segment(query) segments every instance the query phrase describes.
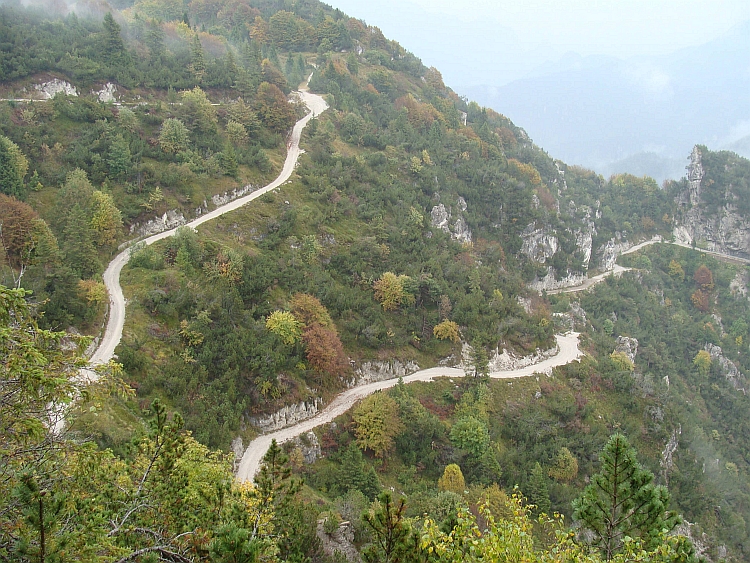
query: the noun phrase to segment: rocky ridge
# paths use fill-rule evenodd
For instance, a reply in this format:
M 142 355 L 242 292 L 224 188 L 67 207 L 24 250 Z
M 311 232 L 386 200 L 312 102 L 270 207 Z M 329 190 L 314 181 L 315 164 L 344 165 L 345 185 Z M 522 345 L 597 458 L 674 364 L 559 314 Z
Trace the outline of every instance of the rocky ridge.
M 750 259 L 750 220 L 738 213 L 736 206 L 732 203 L 728 186 L 725 199 L 727 203 L 716 213 L 709 214 L 702 194 L 706 188 L 704 184 L 705 171 L 703 166 L 701 148 L 695 145 L 690 157 L 690 163 L 687 168 L 687 189 L 678 195 L 676 202 L 680 210 L 680 220 L 673 230 L 676 242 L 685 245 L 696 244 L 710 251 L 746 259 Z

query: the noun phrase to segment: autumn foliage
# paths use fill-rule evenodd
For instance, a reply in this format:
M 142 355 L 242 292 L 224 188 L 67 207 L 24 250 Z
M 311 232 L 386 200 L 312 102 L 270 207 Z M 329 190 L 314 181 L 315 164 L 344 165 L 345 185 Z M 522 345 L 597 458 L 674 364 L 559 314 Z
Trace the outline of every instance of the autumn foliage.
M 27 204 L 7 195 L 0 194 L 0 240 L 5 250 L 8 260 L 12 266 L 17 267 L 23 256 L 28 250 L 28 246 L 31 240 L 33 223 L 38 217 L 37 213 Z
M 303 326 L 302 339 L 306 347 L 306 357 L 310 367 L 317 372 L 332 377 L 342 377 L 349 368 L 348 360 L 334 324 L 325 306 L 314 296 L 302 293 L 298 293 L 293 296 L 290 303 L 293 315 Z
M 345 374 L 349 367 L 342 343 L 334 329 L 326 328 L 317 323 L 313 323 L 305 329 L 302 338 L 306 346 L 306 357 L 311 367 L 318 372 L 335 377 L 339 377 Z

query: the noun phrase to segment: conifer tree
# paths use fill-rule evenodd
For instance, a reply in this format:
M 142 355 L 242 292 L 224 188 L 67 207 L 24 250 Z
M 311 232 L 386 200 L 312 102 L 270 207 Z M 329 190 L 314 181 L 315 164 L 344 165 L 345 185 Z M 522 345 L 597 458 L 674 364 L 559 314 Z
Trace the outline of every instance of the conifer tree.
M 406 504 L 402 498 L 395 504 L 389 492 L 383 492 L 379 497 L 374 510 L 363 515 L 363 519 L 372 531 L 374 542 L 363 551 L 363 558 L 366 563 L 393 563 L 410 561 L 415 554 L 416 550 L 414 545 L 412 529 L 405 517 Z
M 206 63 L 203 48 L 198 33 L 195 33 L 191 45 L 191 57 L 190 70 L 194 77 L 196 85 L 200 84 L 202 81 L 206 71 Z
M 542 513 L 549 514 L 551 506 L 548 488 L 547 477 L 541 465 L 537 461 L 531 473 L 526 492 L 529 502 L 535 506 L 535 513 L 540 514 Z
M 89 219 L 86 212 L 77 204 L 71 211 L 64 232 L 64 240 L 63 249 L 67 265 L 81 278 L 89 278 L 99 269 L 99 263 Z
M 104 30 L 103 53 L 105 60 L 110 64 L 116 64 L 126 53 L 124 44 L 121 35 L 121 28 L 115 21 L 110 11 L 104 17 L 103 22 Z
M 653 484 L 654 475 L 638 463 L 635 450 L 623 435 L 615 434 L 610 439 L 600 457 L 602 467 L 600 472 L 592 476 L 590 483 L 573 503 L 574 517 L 585 528 L 593 532 L 593 545 L 600 549 L 607 560 L 611 560 L 621 549 L 625 537 L 640 538 L 647 550 L 653 548 L 660 540 L 659 534 L 664 530 L 669 533 L 680 521 L 679 515 L 667 510 L 670 497 L 666 487 Z
M 14 145 L 7 137 L 0 136 L 0 192 L 7 195 L 18 197 L 22 196 L 23 186 L 23 182 L 21 173 L 14 157 L 13 150 Z

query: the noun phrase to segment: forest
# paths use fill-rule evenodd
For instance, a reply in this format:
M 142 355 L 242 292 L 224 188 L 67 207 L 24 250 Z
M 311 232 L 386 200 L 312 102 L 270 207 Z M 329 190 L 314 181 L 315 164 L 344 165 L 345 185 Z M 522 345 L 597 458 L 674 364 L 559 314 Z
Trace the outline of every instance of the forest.
M 364 561 L 551 560 L 683 561 L 747 559 L 749 509 L 747 414 L 748 327 L 747 268 L 667 243 L 619 259 L 632 270 L 580 294 L 552 294 L 529 287 L 599 272 L 606 249 L 661 236 L 669 243 L 685 181 L 664 184 L 622 173 L 608 179 L 552 158 L 504 115 L 461 97 L 444 84 L 441 75 L 374 28 L 316 1 L 123 1 L 107 4 L 0 6 L 0 262 L 3 374 L 0 380 L 0 561 L 342 561 L 355 555 L 331 551 L 331 541 L 345 532 Z M 306 109 L 290 94 L 311 76 L 308 86 L 331 106 L 305 128 L 301 144 L 306 150 L 290 183 L 238 211 L 150 246 L 134 243 L 121 280 L 128 303 L 126 327 L 113 364 L 102 367 L 99 383 L 85 387 L 76 375 L 105 320 L 108 298 L 100 274 L 121 245 L 171 217 L 192 218 L 275 178 L 284 158 L 287 131 Z M 234 483 L 231 443 L 257 436 L 253 422 L 298 402 L 327 401 L 357 381 L 360 364 L 387 361 L 431 368 L 448 358 L 472 375 L 461 380 L 404 385 L 371 396 L 335 422 L 270 450 L 254 484 Z M 490 360 L 505 350 L 518 357 L 553 348 L 556 332 L 578 330 L 587 357 L 546 375 L 508 382 L 487 380 Z M 744 203 L 749 164 L 743 158 L 703 148 L 703 198 L 708 213 Z M 627 489 L 633 511 L 603 527 L 592 482 Z M 36 86 L 54 80 L 76 87 L 43 100 Z M 623 462 L 631 478 L 612 484 L 612 468 Z M 63 434 L 50 431 L 50 416 L 70 419 Z

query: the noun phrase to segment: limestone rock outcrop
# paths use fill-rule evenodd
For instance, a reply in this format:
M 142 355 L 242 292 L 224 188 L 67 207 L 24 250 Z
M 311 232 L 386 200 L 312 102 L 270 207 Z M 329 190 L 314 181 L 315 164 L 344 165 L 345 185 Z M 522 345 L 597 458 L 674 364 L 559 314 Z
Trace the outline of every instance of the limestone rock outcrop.
M 250 418 L 250 422 L 259 429 L 264 432 L 268 432 L 277 430 L 291 426 L 303 420 L 310 418 L 318 413 L 323 404 L 322 398 L 314 398 L 312 400 L 286 406 L 275 412 L 267 416 Z
M 41 95 L 43 99 L 52 99 L 56 94 L 61 93 L 72 96 L 78 96 L 78 91 L 73 85 L 66 81 L 55 78 L 55 79 L 34 86 L 35 90 Z
M 681 214 L 673 232 L 676 242 L 684 244 L 696 244 L 707 250 L 750 260 L 750 218 L 740 215 L 734 202 L 737 196 L 732 194 L 729 186 L 725 187 L 724 202 L 722 207 L 712 210 L 705 204 L 704 194 L 707 188 L 703 182 L 705 175 L 700 146 L 695 146 L 690 156 L 690 163 L 687 168 L 688 188 L 676 197 Z
M 410 361 L 403 363 L 398 360 L 391 360 L 389 361 L 370 361 L 364 362 L 354 370 L 354 377 L 349 383 L 349 387 L 358 386 L 368 383 L 387 380 L 405 376 L 415 372 L 420 369 L 419 365 Z
M 639 342 L 636 338 L 634 338 L 623 336 L 619 336 L 617 339 L 617 343 L 614 351 L 617 352 L 624 353 L 633 364 L 637 354 Z
M 463 197 L 458 197 L 456 203 L 455 220 L 453 220 L 453 213 L 451 208 L 447 208 L 443 203 L 439 203 L 432 208 L 430 215 L 432 226 L 450 234 L 452 238 L 460 242 L 468 244 L 472 242 L 472 234 L 465 220 L 460 214 L 467 210 L 467 204 Z

